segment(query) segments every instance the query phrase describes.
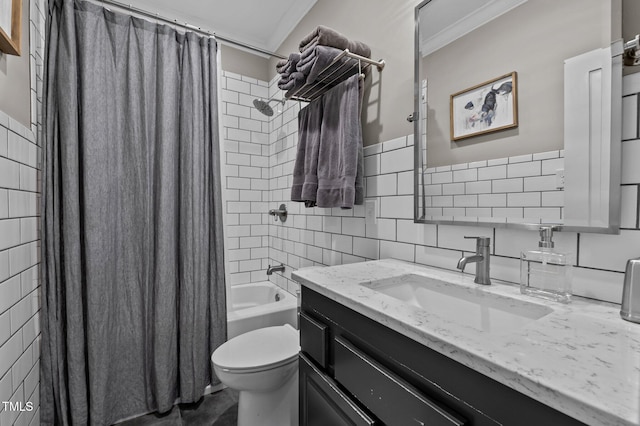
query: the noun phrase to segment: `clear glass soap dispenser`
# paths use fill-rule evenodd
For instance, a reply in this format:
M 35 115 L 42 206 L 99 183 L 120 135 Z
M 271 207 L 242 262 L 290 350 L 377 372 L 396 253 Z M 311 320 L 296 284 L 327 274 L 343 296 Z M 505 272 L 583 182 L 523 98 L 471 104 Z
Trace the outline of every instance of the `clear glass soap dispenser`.
M 562 253 L 554 250 L 553 234 L 554 226 L 540 226 L 540 240 L 538 250 L 532 250 L 521 253 L 520 272 L 521 293 L 528 294 L 565 303 L 569 303 L 571 299 L 572 267 L 572 256 L 568 253 Z

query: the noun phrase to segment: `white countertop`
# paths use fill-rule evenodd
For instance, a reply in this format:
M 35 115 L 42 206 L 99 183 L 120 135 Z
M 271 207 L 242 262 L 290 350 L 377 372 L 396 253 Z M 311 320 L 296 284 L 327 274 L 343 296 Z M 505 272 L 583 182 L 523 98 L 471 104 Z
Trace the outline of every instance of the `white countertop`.
M 301 284 L 366 316 L 503 384 L 589 425 L 640 425 L 640 325 L 622 320 L 619 315 L 620 306 L 577 298 L 567 305 L 520 294 L 519 286 L 495 280 L 491 286 L 473 284 L 473 276 L 394 260 L 380 260 L 330 267 L 310 267 L 293 272 L 292 277 Z M 432 314 L 375 291 L 359 284 L 406 274 L 418 274 L 550 307 L 553 312 L 514 331 L 495 334 L 488 334 Z

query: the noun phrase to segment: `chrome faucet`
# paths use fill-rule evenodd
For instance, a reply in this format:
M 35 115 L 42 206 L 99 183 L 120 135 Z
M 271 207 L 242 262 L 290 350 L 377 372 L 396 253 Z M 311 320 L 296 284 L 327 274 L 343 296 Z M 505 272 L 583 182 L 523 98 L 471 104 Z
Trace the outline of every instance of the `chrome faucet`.
M 266 274 L 268 275 L 272 275 L 273 272 L 284 272 L 285 268 L 284 264 L 279 264 L 281 265 L 274 266 L 268 265 L 268 268 Z
M 490 277 L 490 237 L 474 237 L 464 236 L 468 239 L 474 238 L 477 240 L 476 249 L 476 254 L 469 256 L 464 256 L 458 261 L 457 268 L 463 271 L 467 263 L 476 262 L 476 276 L 474 282 L 478 284 L 489 285 L 491 284 Z

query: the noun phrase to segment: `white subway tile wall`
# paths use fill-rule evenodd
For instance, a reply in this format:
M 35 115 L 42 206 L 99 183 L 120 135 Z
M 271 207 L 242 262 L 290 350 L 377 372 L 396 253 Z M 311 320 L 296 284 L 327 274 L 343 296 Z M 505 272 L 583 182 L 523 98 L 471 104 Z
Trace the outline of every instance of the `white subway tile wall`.
M 552 151 L 541 153 L 516 156 L 502 159 L 459 164 L 426 169 L 425 174 L 425 181 L 432 183 L 425 186 L 425 200 L 428 218 L 433 220 L 457 218 L 472 221 L 518 222 L 528 221 L 561 220 L 564 201 L 563 190 L 557 188 L 556 171 L 564 167 L 563 151 Z M 398 162 L 394 160 L 394 167 L 399 167 Z
M 536 232 L 496 228 L 422 224 L 413 224 L 413 136 L 403 137 L 364 148 L 366 199 L 378 199 L 378 223 L 366 223 L 363 205 L 350 210 L 311 208 L 289 200 L 293 166 L 297 145 L 297 114 L 301 107 L 298 102 L 288 101 L 281 114 L 276 114 L 269 124 L 270 180 L 270 208 L 286 203 L 291 215 L 286 223 L 269 221 L 269 263 L 285 263 L 286 272 L 273 274 L 269 279 L 294 294 L 299 286 L 290 277 L 294 269 L 315 265 L 331 265 L 383 258 L 394 258 L 454 270 L 458 259 L 464 254 L 475 250 L 475 241 L 462 238 L 469 235 L 492 237 L 492 278 L 519 282 L 519 252 L 537 247 L 538 236 Z M 427 191 L 434 214 L 470 217 L 487 220 L 489 213 L 501 216 L 507 220 L 522 221 L 537 216 L 553 221 L 561 218 L 564 192 L 556 188 L 556 170 L 563 168 L 564 151 L 560 150 L 521 156 L 428 169 Z M 591 298 L 620 303 L 625 260 L 640 256 L 640 229 L 638 225 L 638 194 L 640 183 L 635 164 L 640 156 L 640 136 L 638 132 L 638 89 L 625 95 L 624 107 L 625 149 L 627 157 L 623 163 L 622 230 L 620 235 L 557 233 L 555 238 L 559 249 L 573 253 L 575 262 L 574 293 Z M 269 95 L 278 97 L 282 95 L 277 89 L 275 79 L 269 84 Z M 472 264 L 465 273 L 474 273 Z
M 44 0 L 32 0 L 30 4 L 30 37 L 31 97 L 32 113 L 31 126 L 27 127 L 0 111 L 0 425 L 40 425 L 39 409 L 40 318 L 40 219 L 41 139 L 39 135 L 41 117 L 45 19 L 46 11 Z M 13 402 L 13 407 L 2 402 Z
M 253 100 L 257 98 L 268 98 L 268 83 L 223 70 L 221 78 L 222 135 L 223 139 L 222 153 L 225 166 L 223 172 L 223 195 L 226 215 L 225 220 L 225 250 L 229 285 L 261 281 L 266 279 L 265 271 L 269 263 L 268 254 L 269 241 L 268 237 L 269 225 L 274 218 L 267 215 L 268 210 L 279 207 L 269 203 L 269 178 L 276 171 L 270 167 L 269 117 L 260 114 L 253 106 Z M 276 109 L 276 102 L 271 105 Z

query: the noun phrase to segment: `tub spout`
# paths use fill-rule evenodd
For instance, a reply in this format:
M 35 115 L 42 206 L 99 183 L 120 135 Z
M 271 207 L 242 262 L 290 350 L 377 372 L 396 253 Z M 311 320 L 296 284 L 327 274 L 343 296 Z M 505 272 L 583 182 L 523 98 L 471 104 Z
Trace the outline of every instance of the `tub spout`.
M 281 265 L 273 266 L 269 265 L 267 270 L 266 273 L 268 275 L 272 275 L 273 272 L 284 272 L 285 268 L 284 264 L 279 264 Z

